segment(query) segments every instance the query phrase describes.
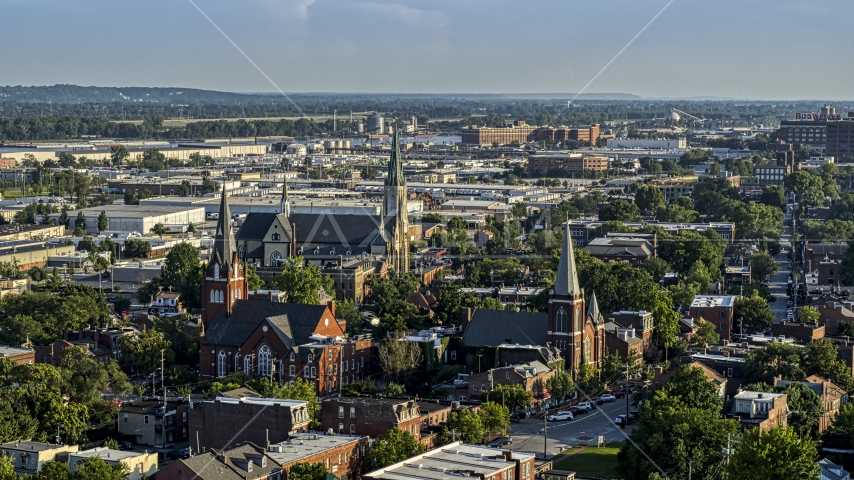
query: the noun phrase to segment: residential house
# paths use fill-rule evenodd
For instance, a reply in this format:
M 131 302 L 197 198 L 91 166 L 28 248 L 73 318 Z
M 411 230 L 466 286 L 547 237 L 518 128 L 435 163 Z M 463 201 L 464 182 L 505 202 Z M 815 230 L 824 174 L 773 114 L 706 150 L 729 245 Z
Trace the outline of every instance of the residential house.
M 118 416 L 117 429 L 119 434 L 132 437 L 135 444 L 164 448 L 171 443 L 188 439 L 188 417 L 189 405 L 183 401 L 166 401 L 164 406 L 163 399 L 143 399 L 123 404 L 120 408 Z
M 615 354 L 623 358 L 630 356 L 635 356 L 639 364 L 642 360 L 645 347 L 643 339 L 637 331 L 631 327 L 623 327 L 614 322 L 607 322 L 604 326 L 606 334 L 605 337 L 605 346 L 609 354 Z
M 361 397 L 342 397 L 326 399 L 321 403 L 321 423 L 323 431 L 331 431 L 344 434 L 368 436 L 374 438 L 385 433 L 394 428 L 410 432 L 416 439 L 420 439 L 420 427 L 422 421 L 418 402 L 410 399 Z
M 181 303 L 179 299 L 181 293 L 175 292 L 166 292 L 160 291 L 151 301 L 148 306 L 148 313 L 158 315 L 180 313 L 185 313 L 186 311 Z
M 774 336 L 781 337 L 790 337 L 802 343 L 812 343 L 817 340 L 825 337 L 826 326 L 822 324 L 810 324 L 798 322 L 787 322 L 774 323 L 771 327 L 771 331 Z
M 818 428 L 819 434 L 829 428 L 835 416 L 844 404 L 848 404 L 848 395 L 846 391 L 832 382 L 818 375 L 812 375 L 801 381 L 789 381 L 780 379 L 775 377 L 774 386 L 783 388 L 794 383 L 799 383 L 805 385 L 816 393 L 821 399 L 824 410 L 824 414 L 820 417 Z
M 626 262 L 632 265 L 641 265 L 649 259 L 655 256 L 654 246 L 646 239 L 607 236 L 597 238 L 591 241 L 584 247 L 593 257 L 606 262 L 611 261 Z
M 147 452 L 142 453 L 130 451 L 117 450 L 104 447 L 98 447 L 92 449 L 79 451 L 71 453 L 68 458 L 69 467 L 72 473 L 76 470 L 76 468 L 88 458 L 98 457 L 111 466 L 122 464 L 126 467 L 129 472 L 127 480 L 140 480 L 147 479 L 158 470 L 158 452 Z
M 653 388 L 665 385 L 679 372 L 686 368 L 699 368 L 708 381 L 715 385 L 715 389 L 722 400 L 726 397 L 727 383 L 727 378 L 704 364 L 697 361 L 688 360 L 688 362 L 666 371 L 661 367 L 655 367 L 655 374 L 652 383 Z
M 535 456 L 531 454 L 491 448 L 479 445 L 471 445 L 454 442 L 426 452 L 398 463 L 364 474 L 362 478 L 372 480 L 398 480 L 405 478 L 412 480 L 453 480 L 462 476 L 486 480 L 534 480 Z
M 840 299 L 834 296 L 827 295 L 820 298 L 810 304 L 819 312 L 820 316 L 819 322 L 825 326 L 825 336 L 835 336 L 840 327 L 844 323 L 854 323 L 854 305 L 850 301 Z
M 820 470 L 819 477 L 820 480 L 851 480 L 850 474 L 843 467 L 832 462 L 826 458 L 817 461 Z
M 18 364 L 31 364 L 35 363 L 35 350 L 32 348 L 0 345 L 0 359 L 4 359 L 9 360 Z
M 748 429 L 757 428 L 765 432 L 776 426 L 787 426 L 787 394 L 750 391 L 740 391 L 733 399 L 732 409 L 728 417 L 738 420 L 743 428 Z
M 48 462 L 57 461 L 57 457 L 77 452 L 79 447 L 76 445 L 67 445 L 55 444 L 25 440 L 18 440 L 0 444 L 0 453 L 11 458 L 12 464 L 18 476 L 30 476 L 36 472 L 40 471 L 43 465 Z
M 308 427 L 311 420 L 307 402 L 300 400 L 287 400 L 271 398 L 244 397 L 239 398 L 218 397 L 211 401 L 196 402 L 189 411 L 189 435 L 190 445 L 198 452 L 204 452 L 213 449 L 221 449 L 224 444 L 223 438 L 234 444 L 248 442 L 263 445 L 267 442 L 278 442 L 286 440 L 290 434 Z
M 482 395 L 492 390 L 498 385 L 517 385 L 534 394 L 533 403 L 538 403 L 551 397 L 546 388 L 546 382 L 555 375 L 555 371 L 539 361 L 500 367 L 477 373 L 472 373 L 469 377 L 469 398 L 473 400 L 480 400 Z
M 712 323 L 721 337 L 725 339 L 731 338 L 733 331 L 735 296 L 709 295 L 696 295 L 693 300 L 689 308 L 689 316 L 695 319 L 701 318 Z

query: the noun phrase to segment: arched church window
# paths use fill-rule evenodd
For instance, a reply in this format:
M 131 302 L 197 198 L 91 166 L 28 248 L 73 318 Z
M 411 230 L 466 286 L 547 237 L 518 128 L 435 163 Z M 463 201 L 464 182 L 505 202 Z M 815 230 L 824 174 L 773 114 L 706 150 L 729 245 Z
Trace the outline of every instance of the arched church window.
M 271 367 L 271 351 L 267 345 L 263 345 L 259 350 L 258 357 L 258 363 L 259 375 L 265 377 L 270 375 Z
M 226 354 L 222 349 L 218 355 L 218 370 L 217 368 L 218 377 L 222 378 L 226 376 Z
M 556 317 L 556 332 L 566 332 L 567 322 L 567 316 L 566 312 L 562 306 L 558 311 Z
M 592 354 L 591 349 L 592 351 L 591 341 L 589 336 L 584 336 L 583 347 L 584 363 L 588 363 L 592 362 Z
M 219 279 L 220 277 L 220 268 L 219 264 L 214 263 L 214 279 Z
M 282 236 L 278 233 L 274 233 L 272 236 L 272 240 L 275 241 L 280 241 L 281 237 Z
M 247 355 L 245 356 L 244 357 L 244 373 L 251 375 L 251 367 L 252 369 L 251 360 L 251 356 Z
M 282 258 L 282 254 L 278 251 L 274 251 L 271 255 L 270 260 L 270 264 L 275 267 L 280 265 Z

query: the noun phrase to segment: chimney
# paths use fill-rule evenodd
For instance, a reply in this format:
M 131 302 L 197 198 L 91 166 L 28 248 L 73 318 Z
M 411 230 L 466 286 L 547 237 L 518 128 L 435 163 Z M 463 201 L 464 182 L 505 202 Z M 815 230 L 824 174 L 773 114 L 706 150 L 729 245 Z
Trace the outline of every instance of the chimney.
M 473 317 L 474 309 L 469 307 L 461 308 L 461 326 L 463 330 L 465 330 Z
M 327 304 L 327 305 L 330 310 L 334 318 L 335 316 L 335 302 L 334 300 L 330 300 Z
M 503 456 L 506 461 L 512 461 L 512 450 L 506 450 L 502 451 Z

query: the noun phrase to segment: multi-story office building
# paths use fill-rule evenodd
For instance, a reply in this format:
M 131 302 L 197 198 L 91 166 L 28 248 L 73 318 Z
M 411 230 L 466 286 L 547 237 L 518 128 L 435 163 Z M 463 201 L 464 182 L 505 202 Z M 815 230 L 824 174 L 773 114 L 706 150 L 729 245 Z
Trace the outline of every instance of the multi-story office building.
M 523 120 L 516 120 L 512 124 L 499 127 L 485 127 L 473 126 L 462 129 L 462 143 L 468 145 L 475 145 L 510 144 L 515 142 L 522 144 L 529 142 L 547 140 L 560 142 L 569 140 L 584 141 L 595 144 L 600 135 L 600 128 L 598 124 L 591 125 L 587 127 L 580 127 L 570 128 L 565 126 L 555 127 L 541 127 L 529 125 Z
M 550 171 L 559 170 L 565 173 L 576 173 L 581 174 L 586 171 L 606 171 L 609 165 L 608 158 L 603 156 L 592 156 L 575 153 L 556 153 L 550 154 L 533 155 L 528 158 L 528 173 L 535 175 L 543 175 Z
M 827 104 L 820 109 L 820 113 L 797 113 L 795 120 L 782 120 L 778 139 L 793 144 L 806 145 L 816 149 L 824 151 L 827 156 L 832 156 L 839 160 L 854 155 L 854 112 L 849 112 L 847 118 L 837 114 L 835 108 Z

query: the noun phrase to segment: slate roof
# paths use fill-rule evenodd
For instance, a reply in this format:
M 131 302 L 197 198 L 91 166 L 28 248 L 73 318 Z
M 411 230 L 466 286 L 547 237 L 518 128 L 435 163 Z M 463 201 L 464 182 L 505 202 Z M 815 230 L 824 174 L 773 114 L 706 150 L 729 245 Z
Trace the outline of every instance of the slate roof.
M 380 220 L 379 216 L 363 215 L 303 214 L 291 214 L 289 218 L 291 222 L 296 224 L 296 237 L 298 246 L 308 250 L 317 247 L 327 247 L 340 246 L 350 250 L 353 255 L 359 254 L 370 250 L 370 245 L 385 245 L 388 238 L 392 238 L 391 234 L 395 218 L 389 217 L 385 219 L 384 231 L 379 228 Z M 344 254 L 343 250 L 338 254 Z
M 581 291 L 577 274 L 573 251 L 574 244 L 571 237 L 568 222 L 565 227 L 560 258 L 554 289 L 555 294 L 563 296 L 570 296 L 580 294 Z
M 281 466 L 267 455 L 263 448 L 248 443 L 220 452 L 229 459 L 228 463 L 224 463 L 219 456 L 211 452 L 202 453 L 186 459 L 180 460 L 185 466 L 194 472 L 196 476 L 188 476 L 188 478 L 195 478 L 199 480 L 244 480 L 248 478 L 265 478 L 269 474 L 280 470 Z M 267 458 L 265 467 L 261 467 L 258 463 L 254 463 L 252 473 L 247 472 L 233 462 L 235 460 L 242 461 L 251 460 L 261 462 L 246 455 L 263 455 Z
M 626 328 L 619 325 L 614 322 L 608 322 L 604 324 L 604 329 L 608 332 L 614 335 L 618 335 L 618 328 Z M 638 337 L 629 337 L 623 338 L 618 336 L 617 338 L 629 344 L 635 344 L 643 341 Z
M 290 349 L 296 345 L 311 343 L 310 337 L 316 328 L 320 319 L 327 307 L 323 305 L 309 305 L 289 303 L 270 302 L 266 300 L 238 300 L 234 303 L 231 317 L 221 314 L 214 316 L 204 336 L 204 345 L 242 346 L 249 337 L 265 319 L 270 323 L 273 329 Z
M 843 467 L 832 462 L 825 458 L 818 461 L 817 463 L 820 469 L 821 478 L 831 480 L 845 480 L 850 478 L 849 474 Z
M 648 241 L 640 239 L 616 238 L 610 237 L 608 238 L 599 238 L 595 239 L 583 247 L 595 256 L 623 256 L 652 257 L 652 246 Z
M 247 215 L 237 233 L 236 238 L 242 240 L 263 240 L 271 225 L 278 216 L 282 217 L 281 221 L 286 230 L 285 234 L 291 239 L 291 229 L 286 215 L 278 213 L 252 212 Z
M 548 314 L 538 312 L 519 312 L 500 310 L 476 309 L 468 326 L 463 336 L 463 343 L 468 346 L 496 346 L 509 343 L 517 343 L 521 345 L 543 345 L 547 344 Z
M 587 316 L 595 323 L 602 323 L 604 320 L 599 308 L 594 291 L 591 295 L 590 303 L 588 307 Z

